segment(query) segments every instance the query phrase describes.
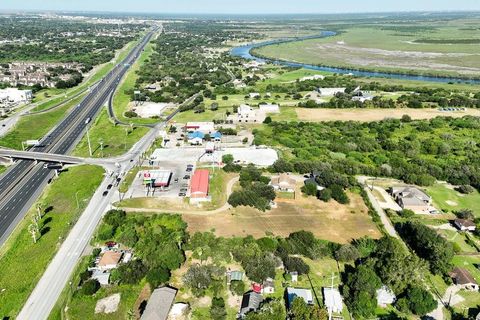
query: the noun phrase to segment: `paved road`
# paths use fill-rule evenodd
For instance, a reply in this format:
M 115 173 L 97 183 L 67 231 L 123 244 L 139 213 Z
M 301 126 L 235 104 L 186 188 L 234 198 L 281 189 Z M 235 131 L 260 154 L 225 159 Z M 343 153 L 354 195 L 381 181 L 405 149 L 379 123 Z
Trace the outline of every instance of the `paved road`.
M 137 58 L 154 33 L 150 32 L 129 54 L 123 62 L 114 67 L 84 99 L 80 104 L 73 108 L 69 114 L 41 140 L 41 145 L 31 150 L 37 152 L 47 152 L 61 154 L 67 154 L 74 148 L 85 132 L 88 120 L 94 118 L 110 95 L 117 87 L 119 82 L 130 66 Z M 0 245 L 4 243 L 13 230 L 34 202 L 53 175 L 51 170 L 43 168 L 43 164 L 36 163 L 33 161 L 23 160 L 10 167 L 0 178 Z
M 110 203 L 114 201 L 118 195 L 118 188 L 114 187 L 110 190 L 107 196 L 102 195 L 108 184 L 112 182 L 114 178 L 107 176 L 90 201 L 87 207 L 61 246 L 59 250 L 47 268 L 19 314 L 16 320 L 40 320 L 47 319 L 51 311 L 55 305 L 62 291 L 67 284 L 83 251 L 88 244 L 97 226 L 106 210 L 110 209 Z M 151 129 L 139 142 L 138 141 L 126 155 L 116 158 L 125 172 L 132 168 L 143 153 L 147 151 L 150 146 L 158 136 L 159 132 L 165 126 L 164 122 Z
M 399 237 L 395 229 L 391 223 L 385 212 L 381 207 L 377 200 L 376 199 L 373 195 L 370 189 L 366 184 L 368 177 L 360 176 L 356 178 L 358 179 L 357 180 L 360 184 L 365 185 L 364 190 L 365 190 L 370 201 L 374 209 L 380 217 L 382 223 L 387 233 L 391 236 L 398 239 Z

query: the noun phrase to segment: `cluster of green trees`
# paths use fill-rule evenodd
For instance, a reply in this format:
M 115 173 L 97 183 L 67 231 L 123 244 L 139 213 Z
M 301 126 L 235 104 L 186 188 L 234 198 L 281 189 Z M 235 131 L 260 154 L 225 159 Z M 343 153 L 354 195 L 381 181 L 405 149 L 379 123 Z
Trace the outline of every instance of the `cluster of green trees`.
M 46 19 L 38 19 L 34 17 L 17 17 L 8 17 L 0 18 L 0 38 L 17 42 L 3 44 L 0 49 L 0 62 L 26 61 L 78 62 L 83 65 L 83 71 L 87 71 L 96 65 L 110 61 L 114 56 L 116 50 L 121 48 L 137 37 L 140 32 L 144 30 L 145 26 L 136 24 L 128 24 L 122 25 L 122 37 L 115 36 L 99 35 L 100 31 L 103 34 L 118 31 L 118 26 L 110 24 L 98 24 L 94 25 L 90 23 L 62 20 Z
M 276 198 L 276 194 L 272 186 L 269 186 L 270 178 L 263 176 L 261 171 L 253 165 L 249 165 L 246 167 L 241 168 L 240 175 L 240 183 L 243 189 L 232 192 L 228 199 L 228 203 L 234 207 L 241 206 L 250 206 L 263 211 L 270 209 L 270 203 Z M 237 167 L 227 162 L 227 169 L 232 166 Z
M 230 76 L 224 62 L 229 59 L 226 55 L 221 57 L 209 54 L 208 48 L 216 48 L 232 36 L 232 32 L 226 31 L 214 26 L 205 28 L 204 22 L 191 22 L 169 24 L 165 32 L 155 41 L 154 52 L 139 71 L 135 90 L 142 90 L 144 85 L 162 81 L 161 88 L 153 92 L 143 90 L 144 96 L 155 102 L 183 102 L 189 97 L 203 90 L 205 97 L 216 98 L 207 86 L 215 87 L 231 80 Z M 202 99 L 183 107 L 181 111 L 197 108 L 201 112 L 205 110 L 205 106 Z
M 350 176 L 358 174 L 393 177 L 409 183 L 424 186 L 432 185 L 436 180 L 447 181 L 454 185 L 469 185 L 480 190 L 480 146 L 477 142 L 479 138 L 480 118 L 466 116 L 462 118 L 439 117 L 434 119 L 412 121 L 406 117 L 401 120 L 388 120 L 366 123 L 340 121 L 320 123 L 290 122 L 273 122 L 267 125 L 267 128 L 254 130 L 256 145 L 275 145 L 289 148 L 293 156 L 285 158 L 274 165 L 271 169 L 278 172 L 292 171 L 304 174 L 317 170 L 326 164 L 334 172 Z
M 136 258 L 120 266 L 111 272 L 111 282 L 116 283 L 135 284 L 145 278 L 153 289 L 169 281 L 171 271 L 177 269 L 185 260 L 183 247 L 187 239 L 186 224 L 178 215 L 154 215 L 149 217 L 136 215 L 127 216 L 123 210 L 110 210 L 105 216 L 96 238 L 101 241 L 114 240 L 132 249 Z
M 406 314 L 412 313 L 421 317 L 437 308 L 437 303 L 431 294 L 422 285 L 422 281 L 427 271 L 426 263 L 417 256 L 409 253 L 407 249 L 395 238 L 385 237 L 377 241 L 369 241 L 369 254 L 357 259 L 354 267 L 347 265 L 342 276 L 342 293 L 350 312 L 357 318 L 369 318 L 374 317 L 377 305 L 376 291 L 384 285 L 395 293 L 397 299 L 394 305 L 399 312 Z

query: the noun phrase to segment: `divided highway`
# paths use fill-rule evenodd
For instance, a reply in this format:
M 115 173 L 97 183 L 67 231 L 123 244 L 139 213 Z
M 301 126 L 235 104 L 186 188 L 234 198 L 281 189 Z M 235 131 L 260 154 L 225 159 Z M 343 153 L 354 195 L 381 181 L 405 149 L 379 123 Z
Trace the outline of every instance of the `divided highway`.
M 41 140 L 39 146 L 32 148 L 33 152 L 44 152 L 60 154 L 68 154 L 76 145 L 85 133 L 87 123 L 97 115 L 105 102 L 116 89 L 121 79 L 143 50 L 156 30 L 153 30 L 147 34 L 137 46 L 133 48 L 126 58 L 112 69 L 85 97 L 64 119 Z M 0 246 L 4 243 L 18 223 L 24 216 L 33 203 L 38 197 L 53 175 L 51 170 L 43 168 L 43 164 L 32 161 L 23 160 L 10 167 L 0 178 Z

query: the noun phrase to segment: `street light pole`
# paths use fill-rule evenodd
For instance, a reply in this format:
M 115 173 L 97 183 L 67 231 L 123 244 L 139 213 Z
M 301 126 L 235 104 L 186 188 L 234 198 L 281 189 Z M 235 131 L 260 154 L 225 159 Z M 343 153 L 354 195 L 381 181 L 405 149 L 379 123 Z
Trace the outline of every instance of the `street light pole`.
M 90 157 L 92 156 L 92 151 L 90 139 L 89 134 L 89 126 L 87 126 L 87 132 L 86 130 L 87 135 L 87 139 L 89 151 Z

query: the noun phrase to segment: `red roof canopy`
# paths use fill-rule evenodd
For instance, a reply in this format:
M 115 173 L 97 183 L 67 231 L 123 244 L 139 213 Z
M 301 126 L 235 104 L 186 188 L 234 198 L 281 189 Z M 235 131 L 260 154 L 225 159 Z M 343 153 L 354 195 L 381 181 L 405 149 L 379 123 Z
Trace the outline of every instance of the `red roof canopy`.
M 194 174 L 191 180 L 191 197 L 194 198 L 202 198 L 207 196 L 208 194 L 209 176 L 209 171 L 206 169 L 197 169 Z

